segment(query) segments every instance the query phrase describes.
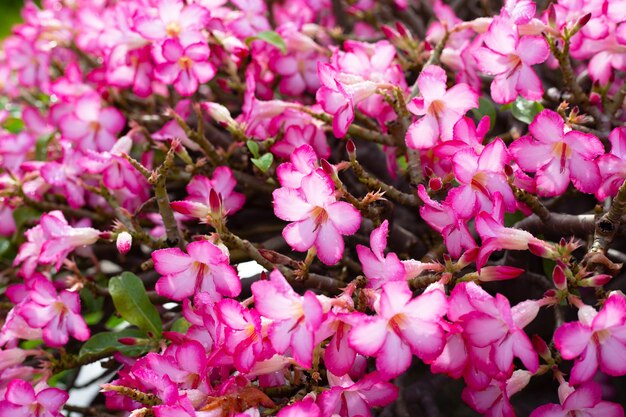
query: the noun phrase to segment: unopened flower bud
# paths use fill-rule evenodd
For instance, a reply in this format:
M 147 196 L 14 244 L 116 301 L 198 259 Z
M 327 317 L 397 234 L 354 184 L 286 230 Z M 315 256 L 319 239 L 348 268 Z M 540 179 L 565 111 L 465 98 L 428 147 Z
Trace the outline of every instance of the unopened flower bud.
M 215 189 L 211 189 L 209 193 L 209 206 L 212 213 L 221 213 L 221 199 L 219 195 Z
M 534 348 L 541 358 L 548 362 L 552 359 L 551 353 L 546 342 L 536 334 L 532 336 L 532 343 Z
M 206 111 L 209 116 L 216 121 L 222 125 L 233 127 L 236 123 L 232 117 L 228 109 L 224 106 L 220 104 L 212 102 L 205 102 L 201 104 L 201 108 Z
M 600 287 L 606 285 L 612 278 L 612 276 L 607 274 L 601 274 L 588 278 L 584 279 L 579 282 L 579 285 L 583 287 Z
M 442 179 L 438 177 L 434 177 L 429 179 L 429 188 L 433 191 L 437 191 L 441 189 L 443 185 Z
M 325 173 L 331 177 L 332 178 L 336 177 L 336 173 L 334 167 L 325 159 L 320 159 L 320 164 Z
M 120 254 L 125 254 L 129 252 L 131 248 L 132 244 L 132 235 L 125 231 L 120 233 L 119 233 L 117 237 L 116 244 L 118 250 Z
M 554 283 L 556 288 L 560 290 L 566 290 L 567 288 L 567 279 L 564 272 L 563 268 L 559 265 L 556 265 L 553 271 L 553 281 Z
M 354 155 L 356 151 L 356 147 L 354 143 L 351 139 L 349 139 L 346 144 L 346 150 L 351 157 Z

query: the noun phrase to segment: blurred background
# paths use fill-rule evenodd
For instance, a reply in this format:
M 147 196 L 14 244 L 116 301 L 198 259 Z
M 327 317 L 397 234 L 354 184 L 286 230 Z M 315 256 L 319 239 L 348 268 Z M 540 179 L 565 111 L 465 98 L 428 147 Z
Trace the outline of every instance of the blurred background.
M 24 0 L 0 0 L 0 38 L 4 38 L 11 32 L 11 28 L 14 24 L 20 20 L 20 10 L 24 3 Z

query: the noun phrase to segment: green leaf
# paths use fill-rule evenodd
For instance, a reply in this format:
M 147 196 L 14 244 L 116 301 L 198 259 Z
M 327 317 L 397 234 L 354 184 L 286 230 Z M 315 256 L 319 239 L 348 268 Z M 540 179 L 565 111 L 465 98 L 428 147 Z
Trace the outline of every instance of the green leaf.
M 263 155 L 259 158 L 252 158 L 251 160 L 255 166 L 257 166 L 261 171 L 265 173 L 271 166 L 273 162 L 273 154 L 269 153 Z
M 48 149 L 48 145 L 53 135 L 49 134 L 50 135 L 44 135 L 38 138 L 36 142 L 35 156 L 38 161 L 45 161 L 47 158 Z
M 253 41 L 257 40 L 261 40 L 266 42 L 276 47 L 284 54 L 286 53 L 287 49 L 286 44 L 283 38 L 277 33 L 273 31 L 263 31 L 254 36 L 249 37 L 245 39 L 245 43 L 249 46 Z
M 492 101 L 485 97 L 479 97 L 479 109 L 473 109 L 472 112 L 478 119 L 480 119 L 485 116 L 489 116 L 490 120 L 490 128 L 493 128 L 496 122 L 496 109 Z
M 135 325 L 152 337 L 160 338 L 162 331 L 162 323 L 158 312 L 154 305 L 150 302 L 143 284 L 139 277 L 130 272 L 125 272 L 120 275 L 111 279 L 108 287 L 116 309 L 121 316 L 130 323 Z
M 544 109 L 543 105 L 538 102 L 529 101 L 520 96 L 512 104 L 510 109 L 512 114 L 516 119 L 521 121 L 529 125 L 534 119 L 536 115 Z
M 185 334 L 191 325 L 185 318 L 181 317 L 172 324 L 171 331 L 183 334 Z
M 253 140 L 248 140 L 246 143 L 247 146 L 254 158 L 259 158 L 259 146 L 257 142 Z
M 17 133 L 21 132 L 24 128 L 24 121 L 18 118 L 10 117 L 3 124 L 4 129 L 11 133 Z
M 2 237 L 0 237 L 0 257 L 4 255 L 10 248 L 11 246 L 11 242 L 8 238 Z
M 145 339 L 147 334 L 137 329 L 125 329 L 119 332 L 104 332 L 93 335 L 90 339 L 85 342 L 81 348 L 78 356 L 82 356 L 100 353 L 107 350 L 114 351 L 118 351 L 128 356 L 137 356 L 146 352 L 150 349 L 149 345 L 144 344 L 128 345 L 120 343 L 118 339 L 125 338 Z
M 20 228 L 28 222 L 39 218 L 41 214 L 40 212 L 33 208 L 28 206 L 22 206 L 15 209 L 13 213 L 13 217 L 15 221 L 17 228 Z

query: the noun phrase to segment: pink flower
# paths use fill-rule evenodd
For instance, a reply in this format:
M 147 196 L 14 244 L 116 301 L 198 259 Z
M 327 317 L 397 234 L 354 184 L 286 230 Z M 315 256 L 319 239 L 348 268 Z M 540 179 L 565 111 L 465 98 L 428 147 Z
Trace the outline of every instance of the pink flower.
M 371 288 L 377 289 L 389 281 L 399 281 L 405 278 L 406 272 L 403 264 L 395 253 L 391 252 L 385 256 L 384 251 L 387 245 L 387 237 L 389 224 L 386 219 L 382 224 L 371 233 L 370 239 L 371 249 L 359 244 L 356 248 L 358 256 L 363 268 L 363 272 L 368 280 L 367 286 Z
M 296 124 L 292 124 L 286 127 L 284 134 L 281 139 L 276 142 L 271 148 L 272 153 L 283 158 L 289 158 L 294 151 L 301 146 L 306 144 L 312 146 L 319 158 L 328 158 L 331 153 L 326 136 L 322 129 L 310 120 L 306 125 L 302 126 Z
M 190 96 L 197 91 L 200 84 L 206 83 L 214 77 L 216 73 L 216 69 L 209 61 L 210 50 L 208 45 L 204 41 L 187 44 L 182 44 L 178 39 L 167 39 L 162 46 L 162 54 L 164 61 L 158 64 L 155 71 L 156 78 L 160 81 L 166 84 L 172 84 L 178 93 L 184 96 Z
M 359 103 L 376 93 L 379 86 L 377 83 L 367 80 L 360 76 L 354 74 L 342 73 L 336 70 L 329 64 L 318 62 L 318 75 L 321 83 L 321 87 L 316 94 L 317 101 L 325 111 L 333 116 L 333 132 L 336 137 L 341 138 L 345 136 L 351 123 L 354 119 L 354 107 Z
M 296 251 L 306 251 L 314 246 L 321 261 L 328 265 L 333 265 L 340 260 L 344 250 L 344 242 L 342 236 L 354 234 L 360 226 L 361 216 L 358 210 L 348 203 L 336 201 L 334 183 L 321 169 L 317 169 L 303 179 L 299 190 L 284 187 L 273 191 L 274 205 L 274 211 L 277 217 L 283 220 L 292 222 L 283 229 L 283 236 L 287 242 Z
M 376 316 L 367 316 L 356 312 L 351 319 L 353 326 L 349 336 L 349 342 L 359 353 L 369 356 L 375 356 L 377 368 L 383 378 L 392 378 L 398 376 L 409 368 L 413 353 L 426 362 L 434 360 L 441 352 L 444 346 L 445 335 L 440 323 L 447 310 L 447 302 L 444 292 L 437 286 L 432 286 L 419 296 L 414 299 L 406 281 L 388 282 L 383 286 L 379 303 L 375 304 Z
M 461 186 L 450 191 L 447 200 L 458 215 L 464 218 L 470 218 L 480 211 L 490 212 L 493 208 L 493 196 L 497 191 L 502 195 L 506 211 L 515 212 L 517 205 L 516 200 L 508 183 L 508 179 L 504 173 L 504 165 L 508 163 L 510 158 L 506 146 L 499 137 L 485 147 L 478 156 L 472 149 L 461 150 L 454 155 L 453 160 L 454 174 Z
M 82 151 L 91 150 L 102 152 L 111 150 L 117 139 L 118 134 L 122 131 L 125 125 L 125 118 L 119 110 L 113 107 L 103 107 L 101 99 L 98 95 L 90 94 L 85 94 L 77 100 L 73 107 L 73 111 L 65 116 L 60 121 L 60 129 L 63 138 L 75 144 L 76 147 Z
M 36 392 L 29 382 L 19 379 L 15 379 L 9 383 L 4 398 L 0 403 L 0 417 L 61 417 L 61 409 L 69 397 L 68 393 L 57 388 L 42 388 L 46 385 L 41 386 Z
M 594 159 L 604 153 L 604 148 L 599 140 L 593 135 L 571 130 L 564 122 L 562 118 L 558 113 L 546 109 L 537 115 L 529 127 L 529 131 L 532 136 L 525 136 L 514 141 L 508 149 L 523 171 L 536 172 L 535 177 L 538 196 L 556 196 L 564 193 L 571 178 L 575 188 L 582 192 L 593 193 L 600 187 L 600 172 Z
M 200 291 L 208 293 L 213 300 L 218 299 L 222 296 L 235 297 L 241 292 L 241 282 L 234 268 L 230 265 L 228 256 L 218 247 L 207 240 L 201 240 L 187 244 L 187 254 L 177 248 L 172 248 L 157 250 L 152 253 L 155 270 L 162 275 L 155 287 L 158 294 L 179 301 Z
M 418 194 L 424 203 L 420 210 L 420 214 L 423 220 L 442 235 L 448 251 L 453 258 L 458 258 L 464 249 L 471 249 L 477 246 L 469 230 L 465 219 L 460 216 L 452 207 L 448 202 L 441 203 L 431 199 L 424 186 L 421 183 L 418 187 Z
M 53 347 L 64 346 L 68 342 L 70 334 L 79 341 L 86 341 L 91 334 L 80 312 L 80 298 L 78 293 L 63 290 L 59 295 L 51 282 L 44 278 L 38 277 L 31 287 L 29 294 L 30 299 L 19 308 L 19 313 L 31 327 L 43 329 L 43 339 L 46 344 Z
M 457 84 L 448 90 L 446 86 L 447 75 L 443 69 L 434 65 L 430 65 L 421 72 L 417 81 L 420 91 L 421 97 L 414 98 L 407 106 L 408 110 L 416 116 L 423 116 L 412 124 L 407 131 L 406 138 L 407 147 L 418 149 L 427 149 L 433 147 L 440 138 L 444 141 L 452 139 L 453 127 L 469 109 L 478 107 L 478 96 L 469 85 L 463 83 Z
M 462 398 L 471 408 L 487 417 L 515 417 L 515 413 L 509 399 L 516 393 L 523 389 L 528 383 L 531 376 L 530 372 L 522 370 L 516 370 L 508 381 L 492 380 L 489 386 L 480 390 L 467 387 L 463 390 Z
M 347 375 L 340 378 L 328 372 L 328 377 L 330 389 L 322 392 L 318 397 L 317 402 L 320 407 L 322 413 L 322 417 L 330 417 L 334 415 L 339 415 L 347 417 L 371 417 L 371 407 L 382 407 L 394 402 L 398 394 L 398 388 L 393 384 L 386 381 L 380 377 L 378 373 L 374 372 L 355 382 Z
M 210 195 L 212 191 L 218 192 L 221 202 L 221 206 L 224 215 L 232 215 L 241 209 L 245 202 L 245 195 L 234 191 L 237 184 L 232 172 L 229 167 L 224 166 L 215 168 L 211 179 L 200 175 L 194 176 L 191 181 L 187 184 L 186 189 L 189 196 L 183 201 L 175 201 L 171 203 L 172 208 L 180 213 L 190 215 L 205 221 L 211 210 Z
M 561 400 L 561 404 L 548 404 L 540 406 L 531 413 L 530 417 L 566 417 L 574 415 L 582 415 L 590 417 L 624 417 L 624 411 L 621 405 L 612 402 L 602 401 L 602 394 L 600 386 L 594 382 L 587 382 L 578 387 Z
M 597 198 L 601 201 L 610 196 L 616 195 L 619 188 L 626 178 L 626 127 L 618 127 L 609 134 L 609 140 L 611 143 L 611 149 L 610 153 L 600 156 L 597 160 L 598 165 L 602 179 L 602 183 L 595 193 Z
M 483 38 L 486 46 L 478 48 L 473 52 L 480 71 L 496 76 L 491 85 L 491 96 L 496 103 L 505 104 L 515 100 L 518 94 L 529 100 L 535 101 L 541 99 L 543 92 L 541 81 L 530 66 L 544 62 L 549 57 L 549 49 L 545 40 L 540 36 L 526 36 L 520 37 L 518 27 L 506 17 L 495 16 L 488 31 Z
M 130 233 L 124 231 L 124 232 L 119 233 L 116 239 L 116 246 L 120 254 L 127 254 L 130 250 L 132 246 L 132 235 L 130 235 Z
M 178 0 L 162 0 L 155 3 L 157 5 L 156 12 L 156 16 L 148 15 L 138 18 L 135 23 L 135 30 L 148 39 L 156 41 L 162 41 L 166 39 L 173 39 L 180 38 L 187 41 L 191 40 L 196 42 L 200 39 L 202 39 L 201 30 L 207 22 L 209 15 L 208 10 L 198 4 L 185 5 L 185 2 Z
M 268 281 L 257 281 L 251 286 L 256 308 L 261 315 L 273 320 L 268 331 L 270 340 L 274 349 L 280 354 L 291 348 L 293 358 L 297 363 L 306 368 L 312 367 L 313 351 L 315 344 L 315 334 L 322 324 L 324 312 L 324 307 L 312 291 L 306 291 L 303 297 L 295 293 L 284 277 L 278 270 L 273 270 Z
M 554 335 L 554 343 L 564 359 L 577 359 L 571 372 L 570 383 L 577 384 L 590 380 L 595 374 L 598 366 L 602 372 L 612 376 L 626 375 L 626 363 L 623 359 L 626 354 L 626 300 L 621 294 L 613 293 L 606 301 L 599 313 L 590 306 L 585 306 L 579 309 L 578 313 L 579 321 L 564 324 L 557 329 Z
M 320 410 L 311 397 L 305 397 L 305 399 L 283 408 L 278 412 L 277 417 L 323 417 Z
M 300 188 L 302 179 L 318 168 L 319 168 L 318 158 L 313 148 L 309 145 L 304 144 L 291 153 L 290 158 L 290 162 L 286 162 L 279 165 L 275 171 L 281 186 L 295 189 Z
M 238 302 L 232 299 L 225 299 L 220 301 L 217 307 L 217 313 L 220 320 L 227 328 L 226 333 L 226 346 L 229 352 L 233 355 L 235 367 L 241 372 L 246 373 L 250 371 L 252 367 L 260 357 L 264 349 L 262 331 L 261 318 L 258 312 L 253 309 L 246 309 Z

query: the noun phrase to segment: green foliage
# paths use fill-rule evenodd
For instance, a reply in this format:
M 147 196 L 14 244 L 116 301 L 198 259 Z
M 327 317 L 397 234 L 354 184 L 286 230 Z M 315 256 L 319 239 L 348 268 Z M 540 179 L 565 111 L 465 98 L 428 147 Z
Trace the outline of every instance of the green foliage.
M 131 345 L 120 343 L 119 340 L 123 338 L 129 338 L 141 340 L 146 338 L 145 333 L 137 329 L 125 329 L 119 332 L 104 332 L 93 335 L 81 348 L 79 356 L 92 355 L 97 355 L 106 351 L 118 351 L 128 356 L 138 356 L 148 351 L 150 346 L 144 343 L 139 343 Z
M 505 107 L 510 108 L 512 114 L 516 119 L 521 121 L 529 125 L 534 119 L 536 115 L 544 109 L 543 105 L 539 102 L 529 101 L 520 96 L 511 104 L 503 106 L 503 110 Z
M 283 54 L 286 53 L 287 48 L 284 39 L 277 33 L 273 31 L 263 31 L 254 36 L 246 38 L 245 42 L 248 46 L 252 42 L 256 40 L 261 40 L 266 42 L 278 48 Z
M 496 109 L 492 101 L 488 97 L 481 96 L 479 99 L 479 105 L 478 109 L 472 109 L 472 113 L 479 119 L 485 116 L 489 116 L 490 120 L 490 128 L 493 128 L 496 122 Z
M 162 323 L 158 312 L 155 306 L 150 302 L 144 286 L 140 278 L 130 272 L 125 272 L 120 275 L 111 279 L 108 287 L 115 307 L 117 311 L 125 320 L 143 330 L 151 337 L 160 338 L 162 333 Z

